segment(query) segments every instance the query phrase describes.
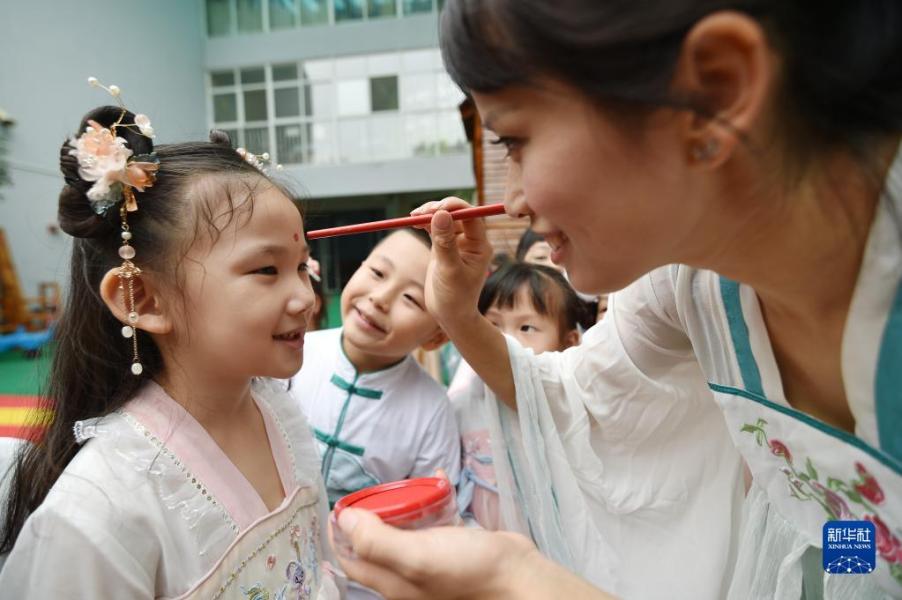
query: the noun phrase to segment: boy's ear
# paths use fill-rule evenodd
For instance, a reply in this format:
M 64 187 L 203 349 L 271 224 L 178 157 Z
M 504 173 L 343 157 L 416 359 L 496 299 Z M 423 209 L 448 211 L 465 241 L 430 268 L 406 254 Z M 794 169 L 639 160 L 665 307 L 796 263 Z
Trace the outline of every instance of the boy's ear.
M 134 301 L 134 311 L 138 313 L 138 320 L 134 327 L 152 334 L 166 334 L 171 332 L 173 324 L 169 315 L 164 311 L 159 287 L 155 285 L 152 277 L 146 274 L 142 274 L 134 279 L 133 287 Z M 128 324 L 128 312 L 126 299 L 128 292 L 128 284 L 124 281 L 121 289 L 118 267 L 109 270 L 104 276 L 100 284 L 100 294 L 104 302 L 115 318 L 124 325 Z
M 445 344 L 449 339 L 445 332 L 439 327 L 436 332 L 421 345 L 422 348 L 427 351 L 435 350 Z
M 580 334 L 578 329 L 572 329 L 563 336 L 562 341 L 562 349 L 566 349 L 575 346 L 579 345 L 580 341 Z

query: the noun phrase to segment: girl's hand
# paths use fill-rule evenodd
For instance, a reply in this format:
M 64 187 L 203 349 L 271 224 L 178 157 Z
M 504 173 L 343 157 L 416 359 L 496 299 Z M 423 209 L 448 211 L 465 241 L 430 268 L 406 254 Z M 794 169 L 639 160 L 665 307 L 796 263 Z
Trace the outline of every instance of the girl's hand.
M 543 561 L 535 547 L 524 537 L 516 534 L 451 527 L 436 528 L 419 531 L 404 531 L 384 524 L 373 514 L 363 510 L 345 509 L 340 514 L 338 525 L 350 540 L 356 559 L 339 558 L 342 567 L 351 578 L 391 599 L 410 599 L 437 600 L 457 598 L 492 599 L 524 598 L 521 586 L 533 578 L 535 563 Z M 539 596 L 551 599 L 554 595 Z
M 433 247 L 425 288 L 425 300 L 428 309 L 448 333 L 457 324 L 476 314 L 479 295 L 486 277 L 493 250 L 486 237 L 485 224 L 481 218 L 462 221 L 453 221 L 448 211 L 470 207 L 468 203 L 458 198 L 449 197 L 439 201 L 429 202 L 414 210 L 410 215 L 433 214 L 431 224 L 425 227 L 432 237 Z

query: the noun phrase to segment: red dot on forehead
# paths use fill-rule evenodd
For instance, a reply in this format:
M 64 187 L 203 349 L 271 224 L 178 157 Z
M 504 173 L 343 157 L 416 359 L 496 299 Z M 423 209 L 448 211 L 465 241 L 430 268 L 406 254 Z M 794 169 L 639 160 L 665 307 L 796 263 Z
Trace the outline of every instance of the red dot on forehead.
M 293 236 L 294 241 L 299 241 L 299 235 L 298 233 L 294 233 Z

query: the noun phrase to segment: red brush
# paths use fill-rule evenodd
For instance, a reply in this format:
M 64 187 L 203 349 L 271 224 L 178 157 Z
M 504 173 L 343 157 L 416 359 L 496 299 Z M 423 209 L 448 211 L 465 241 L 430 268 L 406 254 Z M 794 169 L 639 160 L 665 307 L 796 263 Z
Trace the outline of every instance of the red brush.
M 307 239 L 311 240 L 323 238 L 369 232 L 427 224 L 431 222 L 432 214 L 425 214 L 416 216 L 390 219 L 378 221 L 311 231 L 307 233 Z M 503 214 L 505 209 L 502 203 L 488 205 L 456 210 L 450 213 L 453 220 L 463 220 Z

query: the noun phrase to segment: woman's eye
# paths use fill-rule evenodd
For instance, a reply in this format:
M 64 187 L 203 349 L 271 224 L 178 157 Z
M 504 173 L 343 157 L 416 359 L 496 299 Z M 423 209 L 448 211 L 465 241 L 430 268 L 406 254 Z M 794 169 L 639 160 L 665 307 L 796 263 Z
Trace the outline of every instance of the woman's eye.
M 254 274 L 269 275 L 278 275 L 278 269 L 274 266 L 266 266 L 253 271 Z
M 513 158 L 515 153 L 521 148 L 521 142 L 518 138 L 500 136 L 497 140 L 490 141 L 494 145 L 504 145 L 506 149 L 506 158 Z
M 371 267 L 370 268 L 370 269 L 373 275 L 377 278 L 382 278 L 383 276 L 383 272 L 375 268 Z

